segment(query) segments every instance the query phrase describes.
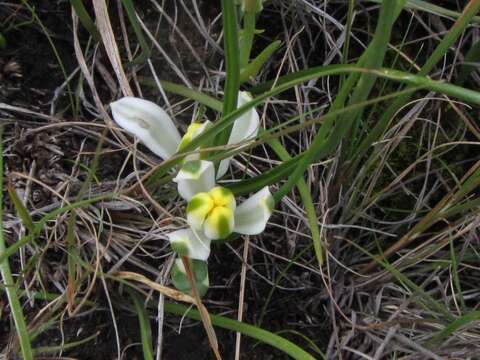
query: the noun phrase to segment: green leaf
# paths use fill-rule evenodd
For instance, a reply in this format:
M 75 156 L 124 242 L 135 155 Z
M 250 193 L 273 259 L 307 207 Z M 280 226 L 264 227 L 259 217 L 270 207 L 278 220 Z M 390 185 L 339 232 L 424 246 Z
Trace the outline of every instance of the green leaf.
M 137 314 L 139 322 L 140 331 L 144 360 L 154 360 L 153 350 L 151 325 L 145 308 L 144 303 L 136 293 L 132 289 L 126 288 L 133 302 L 135 310 Z
M 32 219 L 28 211 L 25 207 L 22 201 L 18 196 L 13 186 L 9 185 L 7 188 L 8 193 L 18 215 L 22 221 L 23 224 L 30 232 L 34 230 L 34 224 Z
M 420 0 L 408 0 L 406 3 L 406 7 L 410 9 L 424 11 L 428 13 L 446 18 L 451 18 L 456 19 L 460 17 L 461 13 L 441 7 L 442 6 L 435 5 L 433 1 L 431 2 Z M 480 24 L 480 16 L 475 16 L 470 20 L 476 24 Z M 386 0 L 369 0 L 370 2 L 377 3 L 382 3 Z
M 223 112 L 222 110 L 223 116 L 227 116 L 237 108 L 237 103 L 240 81 L 239 83 L 240 73 L 238 34 L 236 8 L 234 0 L 222 0 L 222 11 L 224 38 L 225 59 L 226 67 L 226 77 L 224 89 Z M 215 145 L 223 145 L 227 143 L 231 129 L 231 125 L 229 125 L 219 133 L 215 141 Z
M 260 328 L 222 316 L 210 314 L 212 325 L 238 332 L 268 344 L 280 350 L 296 360 L 315 360 L 314 357 L 293 343 L 275 334 Z M 199 312 L 181 304 L 165 303 L 165 311 L 181 316 L 185 316 L 197 320 L 201 319 Z
M 11 271 L 8 258 L 4 257 L 0 261 L 0 271 L 10 307 L 10 312 L 14 322 L 18 337 L 23 357 L 23 359 L 30 360 L 34 359 L 30 341 L 27 327 L 25 319 L 15 283 Z M 6 250 L 6 245 L 4 236 L 3 217 L 3 209 L 4 205 L 3 198 L 3 171 L 4 167 L 3 160 L 3 127 L 0 125 L 0 194 L 1 198 L 0 211 L 0 254 L 4 254 Z
M 96 26 L 93 20 L 92 20 L 85 7 L 82 0 L 70 0 L 70 3 L 79 19 L 81 23 L 90 34 L 95 41 L 100 41 L 100 36 Z
M 137 58 L 132 60 L 131 63 L 133 65 L 143 64 L 150 56 L 151 50 L 145 38 L 140 24 L 135 12 L 135 8 L 133 4 L 132 0 L 122 0 L 122 3 L 127 15 L 130 22 L 140 45 L 142 52 Z
M 455 331 L 472 323 L 472 322 L 480 320 L 480 311 L 472 311 L 458 318 L 453 321 L 434 337 L 430 342 L 432 344 L 439 343 L 452 335 Z
M 478 41 L 470 48 L 465 56 L 463 64 L 460 67 L 458 78 L 458 84 L 461 85 L 464 83 L 470 74 L 472 72 L 480 68 L 480 41 Z
M 261 68 L 269 58 L 281 45 L 281 41 L 274 41 L 269 45 L 254 59 L 247 65 L 243 68 L 240 74 L 240 83 L 243 83 L 247 81 L 252 77 L 254 77 L 257 75 Z

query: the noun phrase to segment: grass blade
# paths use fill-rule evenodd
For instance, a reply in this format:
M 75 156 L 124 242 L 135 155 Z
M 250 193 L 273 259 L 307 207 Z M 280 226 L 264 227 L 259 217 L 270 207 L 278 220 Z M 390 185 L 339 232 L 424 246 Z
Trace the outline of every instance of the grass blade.
M 465 57 L 463 65 L 460 68 L 457 84 L 462 85 L 466 81 L 471 72 L 475 71 L 478 67 L 478 62 L 480 62 L 480 41 L 478 41 L 470 48 Z
M 441 17 L 457 19 L 461 16 L 461 13 L 452 10 L 446 9 L 442 7 L 426 1 L 420 0 L 408 0 L 406 3 L 406 7 L 410 9 L 419 10 L 427 12 L 431 14 L 441 16 Z M 480 25 L 480 16 L 475 16 L 470 21 Z M 385 2 L 385 0 L 368 0 L 371 2 L 377 3 L 379 4 Z
M 17 288 L 13 279 L 8 258 L 0 259 L 0 270 L 5 288 L 12 315 L 14 321 L 18 336 L 22 354 L 24 359 L 29 360 L 33 359 L 33 355 L 26 323 L 17 292 Z M 3 168 L 3 127 L 0 127 L 0 193 L 2 196 L 2 200 L 0 206 L 0 254 L 4 254 L 6 250 L 6 245 L 4 236 L 3 221 Z
M 190 99 L 198 102 L 216 111 L 221 112 L 223 107 L 222 102 L 213 97 L 195 89 L 191 89 L 185 86 L 167 81 L 161 79 L 160 83 L 165 91 L 180 95 Z M 154 89 L 158 90 L 156 80 L 140 77 L 139 78 L 139 82 Z
M 442 40 L 431 55 L 427 60 L 417 75 L 426 76 L 443 57 L 448 50 L 458 38 L 473 17 L 480 10 L 480 2 L 475 0 L 471 0 L 461 16 Z M 385 110 L 375 126 L 357 147 L 356 156 L 357 159 L 364 155 L 370 145 L 379 139 L 385 130 L 389 122 L 397 111 L 409 101 L 411 95 L 407 94 L 397 99 Z
M 431 341 L 432 344 L 440 342 L 449 337 L 456 331 L 462 327 L 466 326 L 474 321 L 480 320 L 480 311 L 472 311 L 458 318 L 452 322 L 443 330 L 434 337 Z
M 304 179 L 300 178 L 296 185 L 302 200 L 303 205 L 307 216 L 307 220 L 312 237 L 312 240 L 317 261 L 320 267 L 323 265 L 323 249 L 320 236 L 320 232 L 318 224 L 317 216 L 311 193 Z M 291 160 L 291 157 L 288 152 L 277 139 L 275 139 L 267 142 L 270 146 L 280 158 L 283 161 Z
M 136 58 L 131 61 L 131 65 L 136 65 L 144 63 L 150 56 L 151 50 L 143 34 L 140 23 L 139 23 L 132 0 L 122 0 L 122 3 L 139 43 L 142 50 L 141 54 Z
M 100 36 L 98 30 L 94 22 L 88 13 L 84 5 L 82 0 L 70 0 L 70 3 L 74 10 L 80 20 L 81 24 L 85 27 L 95 41 L 100 41 Z
M 240 76 L 240 83 L 243 83 L 247 81 L 252 77 L 254 77 L 257 75 L 261 68 L 268 59 L 281 45 L 281 41 L 274 41 L 269 45 L 254 59 L 247 65 L 242 69 Z
M 127 288 L 127 290 L 133 302 L 135 310 L 137 313 L 139 323 L 141 338 L 144 360 L 153 360 L 154 358 L 152 350 L 153 349 L 152 340 L 152 334 L 150 322 L 144 306 L 138 295 L 131 290 Z
M 18 215 L 20 218 L 24 226 L 31 232 L 34 230 L 34 226 L 33 221 L 28 211 L 25 207 L 22 201 L 18 196 L 13 186 L 8 184 L 7 189 L 10 199 L 12 202 Z
M 7 248 L 0 250 L 0 263 L 5 261 L 23 246 L 34 240 L 41 232 L 45 225 L 50 221 L 54 219 L 59 215 L 84 206 L 93 204 L 93 203 L 105 200 L 114 199 L 115 197 L 114 195 L 109 193 L 109 194 L 102 195 L 92 198 L 76 202 L 53 211 L 44 216 L 41 220 L 36 223 L 33 232 L 25 236 Z
M 240 82 L 240 69 L 238 35 L 238 30 L 235 0 L 222 0 L 222 10 L 224 37 L 225 58 L 226 66 L 226 76 L 224 90 L 223 110 L 222 112 L 224 117 L 228 115 L 237 108 L 237 101 Z M 232 125 L 228 126 L 219 133 L 215 141 L 215 145 L 223 145 L 227 143 Z
M 282 351 L 297 360 L 314 360 L 315 358 L 304 350 L 291 342 L 275 334 L 254 326 L 218 315 L 211 315 L 211 320 L 213 325 L 234 331 L 261 341 L 274 347 Z M 165 303 L 165 311 L 178 315 L 188 317 L 197 320 L 201 319 L 199 312 L 181 304 Z

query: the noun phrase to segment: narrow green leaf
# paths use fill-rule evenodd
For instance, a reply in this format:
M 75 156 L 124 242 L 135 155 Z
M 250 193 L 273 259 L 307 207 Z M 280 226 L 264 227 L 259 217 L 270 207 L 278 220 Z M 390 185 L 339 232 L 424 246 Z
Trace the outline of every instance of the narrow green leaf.
M 10 307 L 11 315 L 13 318 L 17 332 L 22 353 L 24 359 L 29 360 L 33 360 L 33 354 L 26 323 L 18 295 L 17 290 L 11 271 L 8 258 L 4 258 L 0 260 L 0 271 Z M 3 158 L 3 127 L 0 125 L 0 194 L 1 198 L 0 209 L 0 254 L 4 254 L 6 250 L 6 245 L 4 236 L 3 217 L 3 209 L 4 205 L 3 198 L 3 174 L 4 169 Z
M 213 325 L 241 333 L 270 345 L 282 351 L 296 360 L 315 360 L 314 357 L 293 343 L 277 335 L 260 328 L 222 316 L 210 314 L 211 320 Z M 165 311 L 181 316 L 185 316 L 197 320 L 201 319 L 199 312 L 181 304 L 165 303 Z
M 56 353 L 72 349 L 85 344 L 93 340 L 99 336 L 100 332 L 101 331 L 97 331 L 97 332 L 83 339 L 70 342 L 62 343 L 61 345 L 51 346 L 44 346 L 38 347 L 33 350 L 35 355 L 36 354 Z
M 471 73 L 476 70 L 480 68 L 480 41 L 477 41 L 468 51 L 465 56 L 463 64 L 460 67 L 458 78 L 458 85 L 462 85 L 466 80 Z
M 406 3 L 406 7 L 410 9 L 424 11 L 434 15 L 440 16 L 445 18 L 449 18 L 456 19 L 460 17 L 462 13 L 448 9 L 442 7 L 434 4 L 433 1 L 431 2 L 420 0 L 408 0 Z M 480 25 L 480 16 L 475 16 L 470 21 Z M 368 0 L 371 2 L 379 4 L 390 0 Z
M 222 102 L 213 97 L 195 89 L 191 89 L 185 86 L 167 81 L 161 79 L 160 84 L 165 91 L 180 95 L 190 99 L 198 102 L 216 111 L 221 112 L 222 110 Z M 155 80 L 142 77 L 139 77 L 139 82 L 154 89 L 158 90 Z
M 240 69 L 244 69 L 249 62 L 254 37 L 255 33 L 256 21 L 256 12 L 249 8 L 245 12 L 243 18 L 243 28 L 241 32 L 239 32 L 240 64 Z
M 131 289 L 127 288 L 127 290 L 133 302 L 135 310 L 137 314 L 139 322 L 140 331 L 144 360 L 153 360 L 154 358 L 153 352 L 152 337 L 151 325 L 143 303 L 138 295 Z
M 422 67 L 417 76 L 426 76 L 441 59 L 458 38 L 473 17 L 480 9 L 480 1 L 471 0 L 460 17 L 438 45 Z M 407 94 L 397 99 L 385 110 L 383 112 L 377 123 L 369 133 L 361 142 L 357 147 L 356 155 L 357 159 L 361 158 L 370 146 L 382 136 L 389 122 L 398 111 L 401 108 L 409 101 L 411 95 Z
M 302 200 L 303 205 L 305 210 L 310 231 L 312 236 L 312 240 L 317 261 L 320 267 L 323 265 L 323 249 L 320 236 L 320 232 L 318 224 L 317 216 L 311 193 L 304 179 L 300 178 L 296 185 Z M 291 160 L 291 157 L 288 152 L 277 139 L 268 141 L 269 146 L 274 150 L 281 160 L 286 161 Z
M 463 327 L 464 327 L 473 322 L 480 320 L 480 311 L 472 311 L 458 318 L 453 321 L 443 330 L 439 333 L 431 340 L 431 344 L 439 343 L 452 335 L 456 331 Z
M 269 58 L 281 45 L 281 41 L 274 41 L 269 45 L 254 59 L 247 65 L 242 69 L 240 76 L 240 83 L 243 83 L 247 81 L 252 77 L 254 77 L 257 75 L 261 68 Z
M 85 27 L 92 37 L 96 42 L 100 40 L 100 36 L 96 26 L 93 20 L 92 20 L 85 7 L 82 0 L 70 0 L 70 4 L 71 4 L 82 25 Z
M 235 0 L 222 0 L 222 11 L 224 38 L 225 57 L 226 69 L 226 76 L 224 89 L 223 112 L 222 110 L 223 116 L 227 116 L 237 108 L 237 103 L 240 81 L 240 68 L 237 20 Z M 223 145 L 227 143 L 231 129 L 231 125 L 229 125 L 219 133 L 217 138 L 215 140 L 215 145 Z
M 23 224 L 29 231 L 33 231 L 34 227 L 34 224 L 32 219 L 28 211 L 25 207 L 22 201 L 18 196 L 13 186 L 9 185 L 7 188 L 8 193 L 17 213 L 21 220 Z
M 150 57 L 151 51 L 145 38 L 140 24 L 137 18 L 134 6 L 132 0 L 122 0 L 122 3 L 137 38 L 139 42 L 142 52 L 139 56 L 131 61 L 131 64 L 137 65 L 142 64 Z

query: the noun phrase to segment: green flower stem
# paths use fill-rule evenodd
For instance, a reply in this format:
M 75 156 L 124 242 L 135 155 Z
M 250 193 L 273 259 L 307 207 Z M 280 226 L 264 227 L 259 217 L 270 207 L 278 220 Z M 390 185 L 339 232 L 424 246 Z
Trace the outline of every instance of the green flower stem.
M 223 116 L 226 116 L 233 112 L 237 107 L 238 94 L 240 83 L 240 69 L 238 35 L 235 0 L 222 0 L 222 12 L 224 36 L 225 59 L 226 65 L 226 77 L 224 91 L 223 112 L 222 110 Z M 230 124 L 220 132 L 215 140 L 215 145 L 223 145 L 227 143 L 230 133 L 232 125 Z
M 256 15 L 255 11 L 251 11 L 251 9 L 245 11 L 243 19 L 243 24 L 244 26 L 241 34 L 240 61 L 240 69 L 244 69 L 248 65 L 254 37 L 255 31 L 256 19 Z

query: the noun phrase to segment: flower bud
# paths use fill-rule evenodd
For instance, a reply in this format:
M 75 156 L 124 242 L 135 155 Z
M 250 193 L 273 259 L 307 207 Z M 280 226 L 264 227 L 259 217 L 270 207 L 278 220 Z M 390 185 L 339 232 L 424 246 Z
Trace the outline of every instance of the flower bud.
M 204 296 L 207 291 L 209 286 L 208 267 L 206 261 L 195 260 L 190 261 L 190 267 L 194 276 L 198 292 L 200 297 Z M 176 289 L 185 293 L 190 294 L 191 292 L 191 286 L 187 276 L 185 268 L 182 259 L 176 259 L 172 268 L 171 272 L 171 276 L 172 282 Z

